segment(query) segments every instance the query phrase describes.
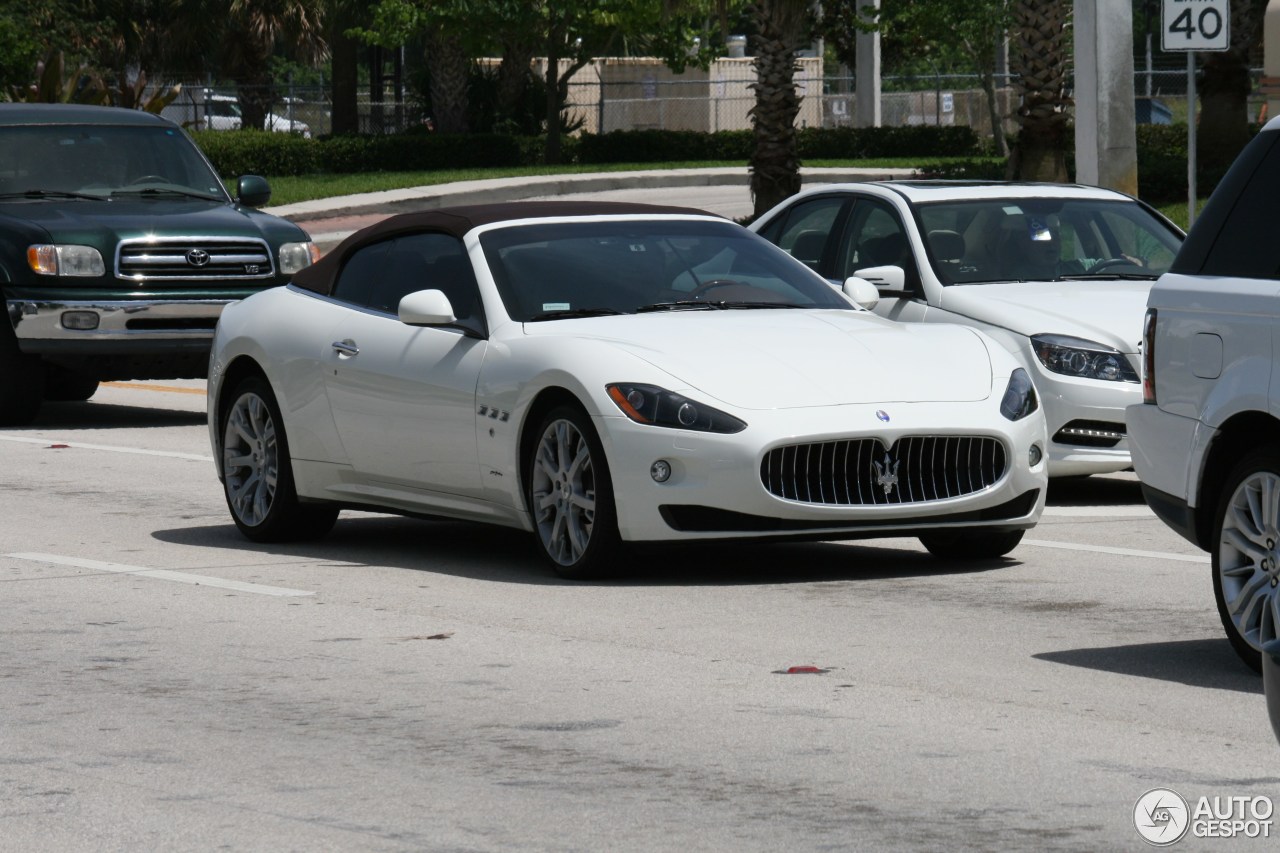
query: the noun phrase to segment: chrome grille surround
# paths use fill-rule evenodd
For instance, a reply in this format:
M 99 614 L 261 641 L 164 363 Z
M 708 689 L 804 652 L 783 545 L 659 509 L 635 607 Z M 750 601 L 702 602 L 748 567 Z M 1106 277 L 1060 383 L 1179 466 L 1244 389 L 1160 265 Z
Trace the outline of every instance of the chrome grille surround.
M 769 450 L 761 461 L 760 477 L 767 491 L 780 498 L 801 503 L 840 506 L 914 504 L 956 498 L 980 492 L 997 484 L 1008 471 L 1008 454 L 1002 440 L 987 436 L 943 436 L 903 436 L 888 448 L 877 438 L 847 439 L 783 446 Z
M 120 279 L 137 282 L 158 281 L 259 281 L 273 278 L 276 274 L 271 250 L 265 240 L 248 238 L 166 237 L 154 239 L 136 238 L 121 241 L 117 248 L 115 263 L 115 276 Z M 197 266 L 188 259 L 188 255 L 204 253 L 208 261 Z

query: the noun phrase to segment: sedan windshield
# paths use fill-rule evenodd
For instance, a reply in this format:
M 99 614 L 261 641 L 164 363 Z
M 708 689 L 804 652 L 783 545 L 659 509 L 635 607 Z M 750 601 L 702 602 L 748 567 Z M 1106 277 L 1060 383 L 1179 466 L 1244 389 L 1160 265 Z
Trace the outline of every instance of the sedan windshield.
M 827 308 L 855 310 L 836 290 L 806 267 L 757 236 L 734 224 L 693 220 L 639 219 L 626 221 L 580 221 L 513 226 L 485 232 L 479 239 L 509 316 L 519 322 L 638 312 L 751 308 Z
M 919 214 L 929 252 L 929 260 L 943 284 L 968 284 L 1007 281 L 1054 281 L 1088 279 L 1123 279 L 1152 280 L 1169 269 L 1183 237 L 1136 202 L 1081 199 L 998 199 L 977 201 L 953 201 L 921 204 Z
M 0 193 L 7 197 L 48 198 L 58 194 L 84 198 L 132 197 L 136 198 L 184 196 L 225 202 L 228 198 L 220 180 L 182 130 L 169 126 L 93 125 L 49 125 L 0 127 Z

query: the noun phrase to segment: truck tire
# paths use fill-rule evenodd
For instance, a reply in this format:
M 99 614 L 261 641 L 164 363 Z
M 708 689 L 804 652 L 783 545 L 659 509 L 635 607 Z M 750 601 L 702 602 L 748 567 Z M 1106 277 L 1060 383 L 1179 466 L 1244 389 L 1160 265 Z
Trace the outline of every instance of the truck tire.
M 22 353 L 19 349 L 14 331 L 7 318 L 0 318 L 0 426 L 21 426 L 31 423 L 38 414 L 43 399 L 44 383 L 44 365 L 39 357 Z

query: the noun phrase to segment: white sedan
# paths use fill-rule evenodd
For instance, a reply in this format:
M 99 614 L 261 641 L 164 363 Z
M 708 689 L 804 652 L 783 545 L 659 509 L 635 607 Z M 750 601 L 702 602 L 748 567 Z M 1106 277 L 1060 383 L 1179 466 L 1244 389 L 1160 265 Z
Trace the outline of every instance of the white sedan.
M 958 326 L 908 326 L 879 319 L 785 253 L 736 224 L 697 211 L 626 204 L 525 203 L 452 208 L 394 217 L 357 233 L 287 286 L 256 294 L 223 310 L 213 343 L 209 384 L 210 439 L 232 517 L 242 533 L 257 542 L 324 535 L 344 507 L 485 521 L 531 531 L 542 552 L 565 577 L 599 577 L 623 544 L 699 540 L 913 536 L 938 556 L 989 559 L 1008 553 L 1041 515 L 1046 488 L 1045 421 L 1029 376 L 1003 348 L 981 333 Z
M 961 323 L 986 331 L 1019 359 L 1041 394 L 1049 431 L 1049 474 L 1057 477 L 1124 471 L 1132 465 L 1125 423 L 1125 407 L 1141 402 L 1139 345 L 1147 297 L 1152 282 L 1171 265 L 1185 235 L 1158 212 L 1130 196 L 1100 188 L 1068 185 L 904 181 L 820 186 L 800 193 L 763 215 L 749 227 L 838 285 L 852 275 L 871 281 L 880 292 L 874 311 L 897 321 Z

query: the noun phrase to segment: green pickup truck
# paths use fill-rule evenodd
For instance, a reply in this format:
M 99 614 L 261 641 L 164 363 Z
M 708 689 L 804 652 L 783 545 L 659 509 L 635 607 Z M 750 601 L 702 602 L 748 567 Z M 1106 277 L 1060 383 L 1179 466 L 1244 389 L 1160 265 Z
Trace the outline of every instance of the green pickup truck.
M 87 400 L 104 380 L 205 377 L 212 334 L 223 306 L 260 290 L 287 283 L 295 272 L 317 260 L 319 252 L 302 228 L 254 209 L 270 200 L 270 188 L 261 176 L 241 176 L 233 199 L 211 165 L 183 130 L 168 119 L 137 110 L 55 104 L 0 104 L 0 289 L 8 322 L 0 322 L 0 425 L 23 425 L 35 419 L 43 400 Z

